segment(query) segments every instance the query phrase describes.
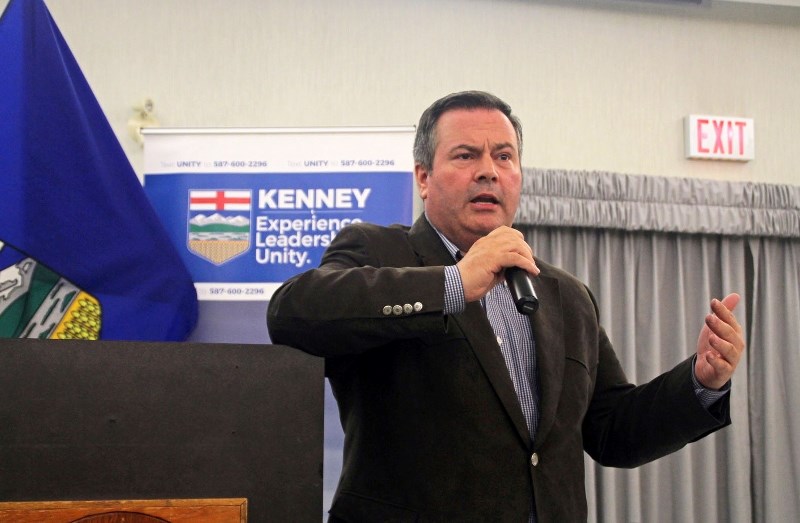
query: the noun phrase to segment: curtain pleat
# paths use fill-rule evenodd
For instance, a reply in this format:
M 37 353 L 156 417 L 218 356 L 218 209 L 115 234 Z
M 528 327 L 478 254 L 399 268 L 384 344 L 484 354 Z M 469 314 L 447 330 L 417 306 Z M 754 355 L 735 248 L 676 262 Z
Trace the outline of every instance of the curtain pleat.
M 800 237 L 800 186 L 791 186 L 692 179 L 629 175 L 613 173 L 524 168 L 522 195 L 517 220 L 519 224 L 607 228 L 611 229 L 755 236 Z
M 748 241 L 749 253 L 752 258 L 751 313 L 747 356 L 749 364 L 750 389 L 749 404 L 752 422 L 750 428 L 752 445 L 751 454 L 753 465 L 752 489 L 757 522 L 800 521 L 800 418 L 797 414 L 797 402 L 800 397 L 800 273 L 800 240 L 781 240 L 770 238 L 753 238 Z

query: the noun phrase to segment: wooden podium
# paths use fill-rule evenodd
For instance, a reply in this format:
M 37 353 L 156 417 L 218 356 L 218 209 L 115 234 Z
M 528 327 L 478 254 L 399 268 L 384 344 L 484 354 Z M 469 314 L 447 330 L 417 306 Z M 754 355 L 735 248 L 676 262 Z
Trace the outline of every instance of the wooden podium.
M 323 360 L 284 346 L 0 339 L 0 502 L 134 500 L 197 500 L 210 499 L 246 501 L 247 521 L 318 522 L 322 517 L 323 411 L 324 392 Z

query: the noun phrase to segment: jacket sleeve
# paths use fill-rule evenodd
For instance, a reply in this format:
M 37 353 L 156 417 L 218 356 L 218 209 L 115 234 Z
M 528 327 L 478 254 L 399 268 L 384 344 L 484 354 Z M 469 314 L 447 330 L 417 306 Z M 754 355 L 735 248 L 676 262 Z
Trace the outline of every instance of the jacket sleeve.
M 292 346 L 312 354 L 325 357 L 358 354 L 396 340 L 417 337 L 427 332 L 444 332 L 446 324 L 443 314 L 444 298 L 444 266 L 423 267 L 409 244 L 406 231 L 400 228 L 385 228 L 364 224 L 347 227 L 340 231 L 324 255 L 319 268 L 310 270 L 286 281 L 275 293 L 270 301 L 267 314 L 268 329 L 273 342 Z
M 728 395 L 707 409 L 701 405 L 695 393 L 691 377 L 693 361 L 691 357 L 647 383 L 637 386 L 629 384 L 605 333 L 601 329 L 600 336 L 597 375 L 591 402 L 583 424 L 584 447 L 588 454 L 602 465 L 627 468 L 639 466 L 678 450 L 687 444 L 730 424 Z

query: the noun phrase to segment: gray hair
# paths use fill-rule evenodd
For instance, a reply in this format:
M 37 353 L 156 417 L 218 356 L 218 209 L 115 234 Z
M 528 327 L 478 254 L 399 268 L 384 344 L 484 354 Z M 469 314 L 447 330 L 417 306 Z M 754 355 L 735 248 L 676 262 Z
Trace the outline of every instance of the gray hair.
M 510 106 L 499 98 L 489 93 L 481 91 L 465 91 L 450 94 L 436 101 L 422 113 L 416 131 L 413 152 L 415 163 L 431 171 L 437 144 L 436 126 L 440 117 L 448 111 L 462 109 L 487 109 L 500 111 L 509 119 L 516 133 L 518 152 L 521 158 L 522 150 L 522 126 L 520 120 L 513 114 Z

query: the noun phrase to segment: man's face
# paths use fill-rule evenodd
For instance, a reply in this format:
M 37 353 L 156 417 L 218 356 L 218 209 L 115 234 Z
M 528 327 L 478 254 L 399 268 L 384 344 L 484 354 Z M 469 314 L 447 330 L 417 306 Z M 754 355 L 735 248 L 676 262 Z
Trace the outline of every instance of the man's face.
M 436 147 L 432 169 L 428 171 L 420 165 L 415 165 L 415 176 L 428 218 L 434 226 L 464 252 L 478 239 L 501 225 L 511 225 L 518 206 L 521 187 L 521 171 L 516 133 L 509 119 L 499 110 L 475 109 L 457 109 L 442 114 L 436 125 Z

